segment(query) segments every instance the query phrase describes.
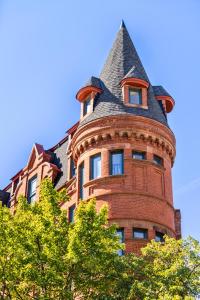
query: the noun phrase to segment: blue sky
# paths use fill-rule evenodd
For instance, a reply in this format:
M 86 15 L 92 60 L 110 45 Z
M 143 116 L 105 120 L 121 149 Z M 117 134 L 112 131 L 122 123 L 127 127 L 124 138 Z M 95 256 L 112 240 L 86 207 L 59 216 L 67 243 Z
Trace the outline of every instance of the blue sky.
M 176 136 L 177 142 L 177 156 L 173 171 L 173 183 L 175 207 L 180 208 L 182 213 L 182 227 L 184 236 L 191 235 L 200 240 L 200 160 L 199 156 L 200 142 L 200 127 L 199 123 L 200 101 L 200 73 L 200 0 L 170 0 L 166 1 L 158 0 L 125 0 L 121 1 L 113 0 L 76 0 L 72 1 L 60 0 L 0 0 L 0 147 L 0 187 L 2 188 L 9 183 L 9 179 L 20 169 L 26 165 L 33 143 L 37 142 L 43 144 L 46 149 L 57 143 L 63 136 L 66 130 L 74 124 L 79 118 L 79 104 L 74 97 L 78 90 L 91 75 L 98 76 L 123 18 L 151 81 L 155 85 L 161 84 L 169 91 L 176 101 L 175 109 L 169 116 L 169 123 Z

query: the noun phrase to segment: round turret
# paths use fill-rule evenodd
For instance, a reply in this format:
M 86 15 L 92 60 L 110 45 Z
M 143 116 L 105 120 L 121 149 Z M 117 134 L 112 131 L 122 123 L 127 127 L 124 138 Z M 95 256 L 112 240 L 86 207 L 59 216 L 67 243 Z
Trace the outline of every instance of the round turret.
M 109 205 L 109 222 L 117 223 L 119 227 L 118 232 L 121 238 L 125 243 L 127 252 L 139 252 L 140 248 L 153 238 L 162 242 L 164 234 L 175 237 L 179 237 L 177 230 L 180 220 L 173 206 L 171 169 L 175 158 L 175 138 L 168 125 L 166 114 L 172 110 L 174 103 L 173 98 L 160 86 L 152 86 L 144 69 L 126 28 L 123 22 L 99 78 L 93 77 L 77 94 L 77 98 L 81 103 L 81 114 L 80 123 L 77 130 L 73 136 L 70 145 L 69 152 L 72 156 L 77 168 L 76 195 L 76 200 L 97 197 L 97 210 L 104 204 Z

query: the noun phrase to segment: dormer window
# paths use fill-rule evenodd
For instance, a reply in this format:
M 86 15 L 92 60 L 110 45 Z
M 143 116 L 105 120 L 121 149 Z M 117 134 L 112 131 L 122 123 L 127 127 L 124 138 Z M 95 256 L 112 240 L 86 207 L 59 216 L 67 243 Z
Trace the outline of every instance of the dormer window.
M 130 77 L 132 78 L 124 78 L 121 82 L 122 89 L 123 95 L 123 99 L 124 103 L 126 106 L 135 107 L 140 107 L 146 109 L 148 108 L 147 99 L 147 91 L 149 84 L 149 83 L 141 79 Z
M 83 104 L 83 116 L 84 116 L 91 112 L 92 105 L 91 104 L 91 99 L 89 96 Z
M 88 114 L 92 113 L 94 105 L 94 102 L 96 95 L 102 93 L 102 91 L 100 83 L 100 79 L 97 78 L 92 76 L 86 86 L 85 86 L 79 90 L 76 96 L 77 100 L 81 103 L 81 119 L 88 115 Z
M 142 90 L 137 88 L 129 88 L 129 103 L 131 104 L 142 105 Z
M 153 90 L 155 97 L 158 101 L 164 114 L 169 113 L 172 111 L 175 104 L 175 102 L 174 100 L 162 86 L 153 86 Z

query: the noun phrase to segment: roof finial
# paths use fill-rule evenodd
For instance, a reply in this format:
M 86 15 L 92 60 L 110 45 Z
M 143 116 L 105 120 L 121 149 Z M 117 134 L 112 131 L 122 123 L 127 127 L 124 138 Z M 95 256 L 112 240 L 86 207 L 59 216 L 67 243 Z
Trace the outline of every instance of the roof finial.
M 121 22 L 120 28 L 126 28 L 123 18 Z

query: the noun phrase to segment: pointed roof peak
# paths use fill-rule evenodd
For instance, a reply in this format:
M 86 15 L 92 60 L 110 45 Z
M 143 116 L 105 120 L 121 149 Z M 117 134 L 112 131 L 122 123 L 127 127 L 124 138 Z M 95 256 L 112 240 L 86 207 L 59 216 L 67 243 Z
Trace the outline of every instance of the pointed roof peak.
M 136 78 L 138 77 L 148 82 L 149 80 L 147 75 L 132 41 L 127 29 L 122 19 L 122 23 L 118 32 L 115 40 L 103 68 L 101 72 L 100 77 L 104 84 L 113 95 L 118 98 L 121 98 L 122 94 L 120 83 L 123 78 L 127 75 L 130 70 L 134 73 Z
M 139 57 L 126 27 L 122 19 L 121 25 L 119 29 L 114 42 L 102 70 L 99 77 L 99 81 L 102 92 L 97 94 L 94 100 L 94 111 L 81 121 L 79 126 L 81 127 L 88 123 L 98 119 L 113 115 L 136 115 L 154 119 L 166 125 L 167 125 L 166 117 L 154 96 L 154 92 L 144 68 Z M 146 82 L 148 87 L 147 92 L 147 99 L 148 107 L 144 109 L 140 107 L 130 107 L 125 105 L 124 101 L 122 85 L 126 80 L 126 78 L 132 78 L 139 79 Z M 94 81 L 93 77 L 89 82 Z
M 126 26 L 123 19 L 121 20 L 120 29 L 122 28 L 126 28 Z

